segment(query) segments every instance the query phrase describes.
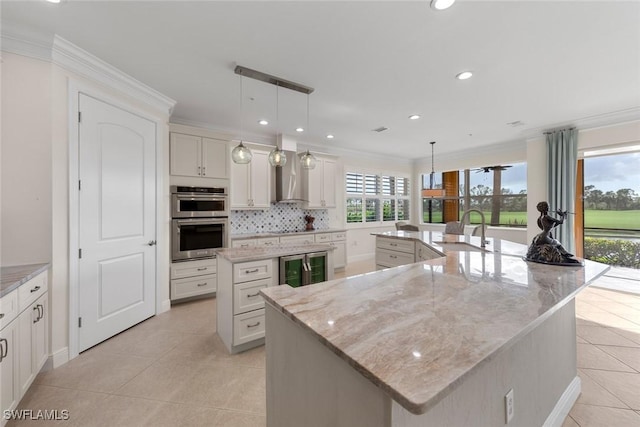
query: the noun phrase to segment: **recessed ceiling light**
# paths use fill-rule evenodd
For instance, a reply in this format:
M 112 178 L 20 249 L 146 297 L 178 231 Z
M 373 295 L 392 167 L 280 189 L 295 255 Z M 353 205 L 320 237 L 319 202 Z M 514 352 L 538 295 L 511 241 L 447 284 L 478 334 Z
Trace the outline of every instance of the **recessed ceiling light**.
M 420 118 L 422 116 L 418 115 L 414 114 L 415 115 L 410 115 L 409 118 L 411 120 L 416 120 Z
M 297 129 L 296 127 L 296 132 L 304 132 L 304 129 L 302 127 L 298 127 Z
M 448 8 L 452 6 L 455 1 L 456 0 L 432 0 L 430 5 L 433 9 L 438 10 L 443 10 Z
M 45 0 L 50 3 L 54 3 L 57 4 L 61 2 L 61 0 Z
M 268 121 L 263 119 L 264 120 L 260 120 L 258 123 L 261 125 L 268 125 L 269 122 Z
M 456 75 L 456 78 L 460 80 L 465 80 L 471 78 L 473 74 L 471 71 L 465 71 Z
M 329 139 L 333 139 L 334 137 L 334 135 L 330 134 L 326 135 L 326 138 Z

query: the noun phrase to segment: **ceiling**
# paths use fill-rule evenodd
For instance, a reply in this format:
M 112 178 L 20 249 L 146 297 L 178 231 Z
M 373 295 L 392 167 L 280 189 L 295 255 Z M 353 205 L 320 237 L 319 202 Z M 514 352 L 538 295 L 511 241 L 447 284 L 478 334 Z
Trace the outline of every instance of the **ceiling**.
M 274 140 L 275 131 L 295 135 L 301 145 L 327 151 L 346 149 L 405 159 L 429 157 L 431 140 L 438 141 L 437 152 L 444 153 L 516 141 L 539 134 L 545 129 L 572 124 L 582 126 L 602 125 L 640 117 L 640 1 L 459 1 L 446 11 L 434 11 L 427 1 L 299 1 L 295 2 L 199 1 L 64 1 L 57 5 L 39 1 L 1 1 L 3 25 L 20 26 L 45 34 L 55 33 L 178 102 L 171 121 L 210 127 L 253 139 Z M 309 98 L 309 124 L 307 128 L 307 95 L 285 89 L 276 90 L 275 86 L 243 77 L 243 97 L 240 103 L 241 78 L 232 71 L 237 64 L 315 88 Z M 471 69 L 475 75 L 465 82 L 455 79 L 456 73 Z M 261 117 L 270 120 L 268 127 L 256 124 Z M 390 128 L 380 134 L 372 130 L 382 126 Z M 420 120 L 408 120 L 411 114 L 421 114 Z M 307 130 L 300 134 L 294 131 L 299 125 Z M 336 136 L 331 141 L 324 137 L 329 133 Z

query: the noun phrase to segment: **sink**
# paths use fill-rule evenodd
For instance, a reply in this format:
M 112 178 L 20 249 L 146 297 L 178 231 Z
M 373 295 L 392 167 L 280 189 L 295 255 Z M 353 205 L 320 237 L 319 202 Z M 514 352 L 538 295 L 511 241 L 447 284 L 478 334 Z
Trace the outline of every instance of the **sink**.
M 472 251 L 485 252 L 488 250 L 463 242 L 451 242 L 435 241 L 432 243 L 439 246 L 443 249 L 449 251 Z

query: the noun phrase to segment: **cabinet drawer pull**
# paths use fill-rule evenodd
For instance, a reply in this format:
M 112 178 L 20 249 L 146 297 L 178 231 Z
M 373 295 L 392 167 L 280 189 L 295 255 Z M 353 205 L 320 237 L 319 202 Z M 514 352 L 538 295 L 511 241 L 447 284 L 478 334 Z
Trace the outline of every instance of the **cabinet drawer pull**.
M 395 246 L 393 247 L 398 246 L 396 243 L 391 243 L 388 245 L 393 246 Z
M 0 363 L 6 356 L 7 358 L 8 350 L 8 343 L 7 339 L 3 338 L 1 338 L 0 341 Z
M 247 294 L 247 298 L 251 298 L 254 297 L 259 296 L 259 291 L 254 294 Z
M 256 269 L 250 270 L 245 270 L 245 274 L 251 274 L 259 272 L 259 270 L 257 267 Z
M 36 292 L 42 287 L 39 286 L 35 286 L 34 288 L 30 290 L 31 293 Z
M 203 283 L 198 283 L 197 286 L 200 287 L 205 286 L 208 284 L 205 282 Z
M 393 259 L 397 259 L 397 256 L 395 255 L 389 255 L 389 257 Z
M 204 267 L 200 268 L 197 268 L 197 271 L 204 271 L 208 269 L 208 267 Z
M 259 321 L 256 323 L 251 325 L 247 325 L 247 328 L 251 328 L 259 326 L 262 323 Z
M 6 315 L 4 313 L 0 313 L 0 319 L 1 319 Z

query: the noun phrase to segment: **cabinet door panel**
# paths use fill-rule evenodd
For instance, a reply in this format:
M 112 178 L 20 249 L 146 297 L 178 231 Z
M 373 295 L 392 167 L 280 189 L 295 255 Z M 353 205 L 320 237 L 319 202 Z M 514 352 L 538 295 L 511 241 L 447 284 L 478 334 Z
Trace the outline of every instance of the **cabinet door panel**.
M 253 155 L 251 163 L 251 175 L 250 179 L 251 193 L 251 198 L 253 201 L 252 207 L 256 207 L 269 208 L 271 200 L 271 166 L 268 161 L 268 152 L 253 150 Z
M 336 248 L 333 253 L 334 265 L 334 269 L 340 268 L 344 268 L 346 265 L 346 241 L 338 241 L 329 243 Z
M 46 361 L 48 356 L 48 294 L 44 294 L 35 304 L 37 317 L 33 320 L 37 323 L 32 324 L 33 330 L 32 340 L 33 364 L 34 376 L 38 374 L 40 370 Z
M 27 308 L 19 315 L 18 320 L 19 335 L 17 341 L 17 346 L 18 356 L 17 361 L 19 396 L 24 395 L 35 377 L 33 352 L 34 330 L 33 326 L 34 322 L 37 317 L 36 303 Z
M 230 197 L 232 209 L 239 209 L 249 207 L 249 203 L 250 195 L 249 190 L 250 164 L 241 164 L 231 163 L 231 177 L 230 182 L 231 192 Z
M 213 178 L 228 178 L 227 164 L 228 164 L 227 144 L 223 141 L 207 138 L 202 138 L 202 176 Z
M 0 351 L 4 351 L 8 354 L 0 361 L 0 409 L 4 414 L 4 410 L 13 409 L 16 407 L 19 399 L 17 392 L 15 371 L 17 368 L 17 357 L 21 356 L 16 352 L 17 336 L 17 328 L 18 322 L 17 320 L 4 327 L 0 332 Z
M 195 177 L 200 176 L 201 154 L 201 138 L 196 136 L 175 133 L 171 133 L 170 140 L 170 175 L 192 176 Z
M 323 198 L 322 193 L 323 181 L 322 162 L 320 159 L 317 163 L 315 168 L 307 171 L 307 186 L 308 184 L 307 192 L 308 208 L 319 208 L 323 207 L 322 202 Z
M 332 160 L 323 160 L 323 193 L 324 207 L 331 208 L 336 207 L 336 162 Z

